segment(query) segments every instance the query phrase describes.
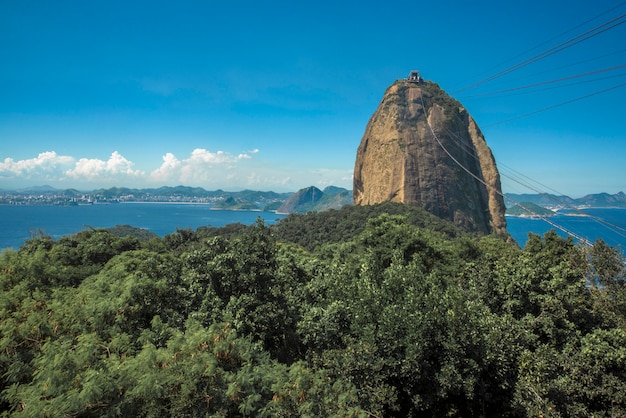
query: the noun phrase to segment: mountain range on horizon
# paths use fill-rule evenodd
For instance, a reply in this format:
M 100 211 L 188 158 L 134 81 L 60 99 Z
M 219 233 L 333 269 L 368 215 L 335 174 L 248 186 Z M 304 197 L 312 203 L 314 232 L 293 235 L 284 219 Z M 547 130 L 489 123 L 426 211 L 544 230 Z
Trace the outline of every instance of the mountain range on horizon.
M 623 191 L 615 194 L 603 193 L 588 194 L 580 198 L 572 198 L 566 195 L 559 195 L 543 193 L 539 194 L 521 194 L 505 193 L 505 201 L 508 207 L 514 206 L 518 202 L 530 202 L 542 207 L 551 208 L 584 207 L 626 207 L 626 195 Z
M 246 190 L 231 192 L 219 189 L 212 191 L 207 190 L 201 187 L 177 186 L 165 186 L 157 188 L 135 188 L 115 187 L 90 191 L 81 191 L 74 189 L 59 189 L 46 185 L 41 186 L 10 190 L 0 189 L 0 194 L 25 196 L 37 194 L 42 195 L 62 195 L 70 197 L 78 197 L 86 194 L 102 196 L 108 199 L 115 199 L 134 194 L 136 200 L 140 201 L 147 196 L 206 198 L 226 200 L 231 197 L 238 203 L 255 203 L 259 209 L 265 209 L 274 201 L 274 207 L 269 210 L 277 210 L 291 198 L 291 202 L 279 211 L 285 213 L 313 211 L 318 211 L 339 207 L 346 204 L 352 204 L 352 191 L 341 187 L 329 186 L 322 190 L 314 186 L 310 186 L 294 192 L 282 192 Z M 573 198 L 569 196 L 543 193 L 531 194 L 504 193 L 506 207 L 514 206 L 516 202 L 531 202 L 543 207 L 626 207 L 626 195 L 623 191 L 613 194 L 601 192 L 583 196 L 579 198 Z

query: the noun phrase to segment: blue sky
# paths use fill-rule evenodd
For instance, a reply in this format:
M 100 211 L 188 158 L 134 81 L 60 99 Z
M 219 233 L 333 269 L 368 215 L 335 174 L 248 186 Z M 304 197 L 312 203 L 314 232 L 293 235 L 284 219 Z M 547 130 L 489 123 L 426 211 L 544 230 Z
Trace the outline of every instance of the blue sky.
M 577 198 L 588 193 L 626 191 L 626 44 L 625 3 L 618 1 L 545 1 L 515 2 L 487 1 L 318 1 L 314 2 L 116 1 L 26 1 L 0 3 L 0 190 L 46 184 L 87 190 L 112 186 L 151 187 L 181 184 L 209 189 L 294 191 L 303 187 L 336 185 L 351 188 L 356 151 L 367 123 L 388 86 L 415 68 L 464 104 L 480 126 L 496 158 L 506 192 L 529 193 L 551 189 Z M 541 59 L 495 79 L 474 85 L 534 56 Z M 557 52 L 558 45 L 570 46 Z

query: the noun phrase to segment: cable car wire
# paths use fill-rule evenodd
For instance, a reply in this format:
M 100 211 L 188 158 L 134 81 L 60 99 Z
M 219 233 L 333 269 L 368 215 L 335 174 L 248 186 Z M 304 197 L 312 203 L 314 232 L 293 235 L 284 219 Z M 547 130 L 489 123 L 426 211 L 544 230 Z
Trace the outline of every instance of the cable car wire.
M 626 1 L 621 3 L 591 18 L 561 33 L 531 48 L 499 64 L 494 66 L 487 70 L 481 73 L 482 74 L 488 73 L 490 71 L 510 62 L 527 54 L 573 31 L 609 13 L 626 5 Z M 465 88 L 453 91 L 453 93 L 465 90 Z
M 584 73 L 563 77 L 556 79 L 545 81 L 522 86 L 484 93 L 479 93 L 469 97 L 477 97 L 488 96 L 505 93 L 521 90 L 534 88 L 537 87 L 561 82 L 574 79 L 586 77 L 606 72 L 618 70 L 624 68 L 626 68 L 626 64 L 622 64 L 616 66 L 605 68 L 598 70 L 591 71 Z
M 560 107 L 598 95 L 626 86 L 626 83 L 622 83 L 617 85 L 579 97 L 563 102 L 540 109 L 535 111 L 524 114 L 518 116 L 484 125 L 484 127 L 489 127 L 517 120 Z
M 626 22 L 626 14 L 621 14 L 564 41 L 537 54 L 484 79 L 456 91 L 460 92 L 469 90 L 540 61 L 615 28 Z M 531 93 L 551 89 L 625 76 L 626 74 L 621 74 L 605 77 L 595 77 L 589 80 L 565 84 L 563 82 L 592 76 L 625 68 L 626 63 L 613 66 L 539 82 L 470 96 L 468 97 L 481 97 L 515 93 L 513 94 Z M 543 215 L 538 214 L 486 183 L 483 179 L 464 166 L 444 145 L 426 118 L 429 130 L 439 146 L 450 159 L 472 177 L 489 189 L 493 190 L 505 200 L 521 208 L 528 214 L 541 219 L 553 227 L 575 238 L 585 245 L 592 245 L 589 240 L 563 226 Z M 591 219 L 625 238 L 626 229 L 591 214 L 585 213 L 560 199 L 545 192 L 548 187 L 519 173 L 512 169 L 513 173 L 502 172 L 503 176 L 515 183 L 538 194 L 546 196 L 557 202 L 557 207 L 572 209 Z M 579 101 L 623 87 L 626 83 L 621 83 L 572 99 L 531 112 L 484 126 L 491 126 L 523 118 Z M 618 5 L 531 49 L 515 57 L 517 58 L 589 23 L 625 5 L 625 1 Z M 475 150 L 470 147 L 467 140 L 445 128 L 452 140 L 466 153 L 479 162 Z M 619 54 L 626 50 L 618 51 L 541 72 L 536 75 L 563 69 L 609 56 Z M 419 95 L 425 112 L 427 111 L 422 94 Z M 454 113 L 454 117 L 460 118 L 459 114 Z
M 582 211 L 559 198 L 544 191 L 546 189 L 550 190 L 558 195 L 564 196 L 563 194 L 510 168 L 516 175 L 510 175 L 499 170 L 501 175 L 522 186 L 523 187 L 554 201 L 561 208 L 571 210 L 596 222 L 619 236 L 626 238 L 626 229 L 599 217 Z M 481 178 L 475 174 L 461 163 L 458 159 L 453 156 L 443 144 L 429 122 L 427 117 L 426 119 L 429 129 L 439 146 L 453 162 L 475 179 L 488 188 L 493 190 L 505 200 L 515 206 L 519 207 L 529 215 L 540 219 L 557 229 L 576 239 L 586 245 L 592 245 L 590 240 L 554 221 L 545 215 L 538 214 L 530 208 L 510 197 L 488 184 Z M 460 149 L 474 159 L 480 164 L 478 157 L 472 148 L 462 140 L 460 136 L 446 128 L 447 136 L 452 139 Z M 426 108 L 422 97 L 420 96 L 425 114 Z M 534 186 L 528 182 L 537 183 L 540 186 Z M 458 114 L 453 115 L 462 122 Z
M 505 69 L 499 72 L 453 92 L 457 93 L 469 90 L 518 70 L 555 54 L 601 34 L 622 24 L 626 23 L 626 14 L 622 14 L 599 25 L 581 34 L 575 36 L 561 43 Z
M 564 194 L 541 183 L 503 164 L 497 164 L 506 168 L 514 173 L 510 175 L 500 170 L 501 176 L 505 177 L 527 189 L 545 197 L 555 202 L 559 207 L 573 211 L 581 215 L 591 219 L 620 236 L 626 238 L 626 229 L 599 217 L 582 211 L 559 198 L 546 192 L 546 189 L 551 191 L 557 195 L 563 196 Z M 449 136 L 466 154 L 473 158 L 480 164 L 480 162 L 474 151 L 462 139 L 459 135 L 446 129 Z M 530 215 L 540 217 L 540 215 L 527 208 L 509 196 L 502 195 L 507 201 L 523 209 Z M 453 114 L 459 121 L 463 122 L 457 114 Z M 534 187 L 530 182 L 538 184 Z M 470 172 L 466 168 L 465 171 Z
M 426 122 L 431 133 L 440 147 L 449 158 L 472 177 L 479 182 L 499 195 L 504 199 L 509 199 L 501 191 L 485 182 L 484 180 L 473 173 L 457 160 L 447 149 L 442 143 L 430 124 L 429 118 L 426 116 Z M 586 245 L 590 246 L 591 244 L 587 239 L 550 220 L 545 216 L 539 214 L 535 214 L 546 222 L 554 227 L 575 238 Z M 425 114 L 426 112 L 426 108 L 421 90 L 420 91 L 420 98 Z M 534 213 L 530 210 L 519 203 L 515 203 L 519 206 L 530 213 Z

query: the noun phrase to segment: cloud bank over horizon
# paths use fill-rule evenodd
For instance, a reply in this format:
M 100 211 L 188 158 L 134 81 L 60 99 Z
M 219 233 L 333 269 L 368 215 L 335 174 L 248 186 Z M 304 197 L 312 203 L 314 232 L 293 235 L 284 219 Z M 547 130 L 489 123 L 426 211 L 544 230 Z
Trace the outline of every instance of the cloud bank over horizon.
M 47 185 L 59 188 L 74 188 L 88 190 L 118 186 L 138 188 L 183 185 L 210 189 L 217 188 L 234 190 L 249 188 L 282 191 L 293 191 L 313 185 L 320 187 L 332 185 L 351 188 L 352 170 L 344 170 L 324 168 L 303 169 L 295 174 L 293 170 L 258 160 L 259 148 L 236 154 L 221 150 L 215 152 L 202 148 L 194 148 L 186 158 L 180 158 L 170 151 L 164 154 L 160 163 L 144 169 L 137 168 L 135 163 L 116 150 L 106 159 L 79 157 L 59 154 L 55 151 L 45 151 L 32 158 L 17 160 L 7 156 L 0 164 L 0 189 L 11 189 Z

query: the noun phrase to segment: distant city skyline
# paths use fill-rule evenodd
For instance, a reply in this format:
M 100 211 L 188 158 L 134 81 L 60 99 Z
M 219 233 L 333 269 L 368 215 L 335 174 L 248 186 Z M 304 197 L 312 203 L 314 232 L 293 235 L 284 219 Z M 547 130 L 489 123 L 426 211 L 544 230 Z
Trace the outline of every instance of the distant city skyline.
M 559 193 L 576 198 L 593 193 L 626 191 L 626 121 L 624 117 L 626 84 L 626 2 L 545 1 L 540 4 L 456 1 L 423 3 L 359 1 L 302 3 L 284 2 L 119 2 L 98 3 L 29 1 L 0 4 L 0 90 L 0 190 L 46 185 L 87 190 L 114 186 L 140 188 L 183 185 L 208 189 L 295 191 L 308 186 L 325 187 L 331 185 L 352 189 L 352 176 L 357 149 L 366 126 L 388 86 L 414 69 L 440 86 L 466 107 L 479 126 L 497 161 L 505 193 Z

